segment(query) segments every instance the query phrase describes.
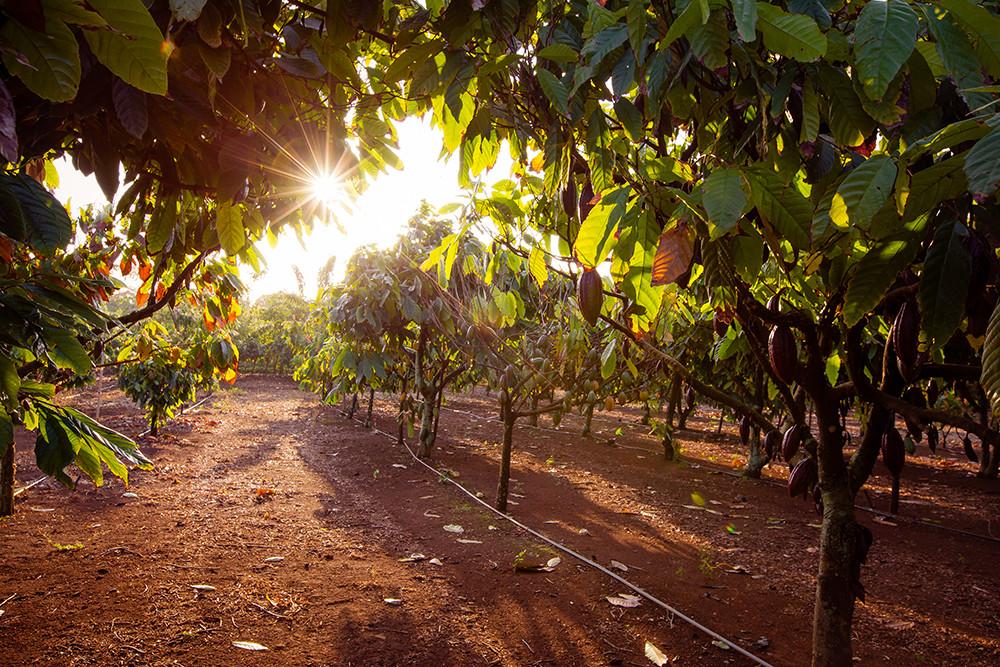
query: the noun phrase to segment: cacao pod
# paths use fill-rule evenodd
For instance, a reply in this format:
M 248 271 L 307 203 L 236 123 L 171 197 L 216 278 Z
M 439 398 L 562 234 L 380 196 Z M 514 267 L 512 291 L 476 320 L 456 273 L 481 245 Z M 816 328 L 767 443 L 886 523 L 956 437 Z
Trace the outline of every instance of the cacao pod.
M 790 385 L 795 379 L 798 361 L 796 341 L 790 328 L 784 325 L 775 325 L 771 330 L 768 343 L 769 357 L 772 369 L 777 377 L 783 382 Z
M 752 421 L 748 415 L 744 415 L 741 420 L 739 426 L 739 435 L 741 443 L 745 448 L 748 445 L 752 426 Z
M 939 437 L 938 431 L 936 427 L 930 426 L 927 430 L 927 444 L 929 449 L 931 453 L 935 453 L 938 445 Z
M 974 463 L 979 463 L 979 458 L 975 451 L 968 433 L 963 437 L 963 448 L 968 460 Z
M 578 303 L 584 318 L 591 326 L 595 325 L 600 315 L 603 303 L 603 285 L 599 274 L 594 269 L 585 269 L 578 282 Z
M 554 428 L 559 428 L 562 416 L 562 411 L 556 411 L 552 413 L 552 422 Z
M 906 454 L 904 441 L 898 430 L 894 427 L 888 428 L 883 436 L 881 450 L 883 462 L 893 477 L 899 477 L 903 468 Z
M 721 338 L 725 336 L 729 327 L 728 323 L 723 321 L 719 315 L 717 311 L 713 318 L 713 330 L 716 335 Z
M 801 460 L 793 469 L 789 476 L 787 484 L 789 494 L 792 498 L 800 495 L 805 498 L 811 492 L 817 481 L 818 477 L 818 472 L 815 460 L 808 457 Z
M 768 300 L 766 308 L 773 313 L 780 313 L 780 298 L 778 295 L 774 295 Z
M 770 460 L 774 460 L 781 442 L 781 434 L 775 429 L 771 429 L 765 436 L 763 444 L 766 456 Z
M 563 189 L 561 198 L 562 200 L 562 206 L 566 214 L 571 221 L 575 221 L 578 213 L 578 198 L 574 179 L 571 177 L 568 182 L 567 186 Z
M 892 327 L 891 339 L 896 356 L 897 366 L 902 377 L 907 380 L 911 380 L 916 370 L 918 352 L 920 320 L 917 304 L 911 300 L 907 300 L 899 310 Z
M 610 397 L 606 397 L 604 403 L 604 407 L 605 411 L 610 411 L 614 409 L 615 403 L 614 399 Z
M 790 462 L 798 450 L 801 444 L 803 433 L 805 429 L 802 425 L 794 424 L 787 428 L 782 439 L 781 453 L 782 459 L 786 462 Z

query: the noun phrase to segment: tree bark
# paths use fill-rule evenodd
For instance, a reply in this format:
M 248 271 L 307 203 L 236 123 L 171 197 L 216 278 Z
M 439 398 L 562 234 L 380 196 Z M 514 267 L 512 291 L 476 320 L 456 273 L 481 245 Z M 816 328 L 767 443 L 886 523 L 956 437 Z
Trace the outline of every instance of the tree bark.
M 641 416 L 640 424 L 646 426 L 650 425 L 651 411 L 648 402 L 643 406 L 642 418 Z
M 761 450 L 761 433 L 759 429 L 755 427 L 750 432 L 748 459 L 743 472 L 743 476 L 751 479 L 761 479 L 762 471 L 767 462 L 767 458 L 763 454 Z
M 374 396 L 375 392 L 374 388 L 370 387 L 369 390 L 369 396 L 366 420 L 365 421 L 364 426 L 367 428 L 371 428 L 373 424 L 373 408 Z
M 672 379 L 668 396 L 668 401 L 666 418 L 667 426 L 673 428 L 675 415 L 678 411 L 681 398 L 681 378 L 678 373 L 674 373 Z
M 407 388 L 407 380 L 404 378 L 401 391 L 399 403 L 399 410 L 397 418 L 398 426 L 397 444 L 401 445 L 404 444 L 405 405 L 406 404 Z
M 512 448 L 513 433 L 516 417 L 509 394 L 505 389 L 501 395 L 501 410 L 504 416 L 504 425 L 500 468 L 496 498 L 496 506 L 499 511 L 506 512 L 507 510 Z
M 7 444 L 6 450 L 0 461 L 0 516 L 11 516 L 14 511 L 14 488 L 16 468 L 15 457 L 15 444 L 13 440 Z
M 158 414 L 156 410 L 153 410 L 150 416 L 150 435 L 154 436 L 158 436 L 159 422 L 159 418 Z
M 591 403 L 587 405 L 585 412 L 585 422 L 582 434 L 585 438 L 591 435 L 592 420 L 595 404 Z
M 422 404 L 421 411 L 421 426 L 419 436 L 418 458 L 427 458 L 431 456 L 436 434 L 434 428 L 435 401 L 431 399 L 425 399 Z

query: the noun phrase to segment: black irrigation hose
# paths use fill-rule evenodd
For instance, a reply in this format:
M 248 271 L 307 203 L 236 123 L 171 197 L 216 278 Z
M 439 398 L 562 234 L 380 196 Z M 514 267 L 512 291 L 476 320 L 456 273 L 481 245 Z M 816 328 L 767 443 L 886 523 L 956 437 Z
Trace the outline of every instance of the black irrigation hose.
M 483 500 L 453 479 L 419 458 L 405 441 L 401 443 L 412 459 L 454 486 L 474 501 L 498 516 L 556 549 L 603 573 L 669 613 L 749 659 L 762 667 L 774 667 L 770 663 L 744 649 L 731 640 L 703 625 L 671 605 L 663 601 L 609 569 L 502 512 Z M 395 436 L 375 427 L 370 428 L 375 432 L 384 436 L 395 443 L 399 439 Z M 357 423 L 363 424 L 362 420 L 354 418 Z M 345 417 L 347 412 L 338 409 Z
M 44 481 L 49 478 L 48 476 L 44 476 L 31 482 L 13 492 L 13 497 L 16 497 Z M 196 409 L 214 396 L 214 391 L 213 391 L 189 407 L 181 409 L 180 414 L 181 415 L 188 413 Z M 149 434 L 152 429 L 147 429 L 139 434 L 135 437 L 142 437 Z
M 973 538 L 1000 543 L 1000 537 L 969 531 L 940 524 L 923 518 L 889 513 L 859 504 L 855 504 L 855 509 L 884 518 L 914 525 L 924 526 Z M 688 459 L 689 463 L 712 469 L 723 474 L 735 477 L 742 478 L 742 474 L 725 467 L 697 460 Z M 442 406 L 443 408 L 459 414 L 466 415 L 484 421 L 490 421 L 490 419 L 467 411 Z M 527 424 L 519 424 L 519 426 L 566 434 L 566 431 Z M 783 487 L 787 485 L 777 480 L 761 478 L 758 481 L 778 487 Z M 644 448 L 615 445 L 620 448 L 636 449 L 655 456 L 658 452 Z

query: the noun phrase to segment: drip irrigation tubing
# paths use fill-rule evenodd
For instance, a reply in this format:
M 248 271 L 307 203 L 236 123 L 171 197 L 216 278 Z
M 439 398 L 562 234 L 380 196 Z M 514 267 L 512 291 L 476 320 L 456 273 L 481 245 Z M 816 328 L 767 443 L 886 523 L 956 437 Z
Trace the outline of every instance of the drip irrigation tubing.
M 43 476 L 21 487 L 13 492 L 13 497 L 16 497 L 25 492 L 49 478 L 48 476 Z M 182 408 L 179 416 L 191 412 L 195 410 L 214 396 L 214 391 L 210 393 L 189 407 Z M 143 437 L 151 432 L 151 429 L 147 429 L 139 434 L 135 437 Z
M 918 517 L 911 517 L 904 515 L 894 514 L 859 504 L 855 504 L 855 509 L 886 519 L 919 526 L 937 529 L 943 531 L 992 542 L 1000 543 L 1000 537 L 961 529 L 936 523 L 932 521 Z M 718 465 L 694 459 L 682 459 L 689 463 L 714 470 L 723 474 L 739 478 L 744 477 L 741 473 Z M 443 409 L 484 421 L 491 421 L 491 419 L 468 411 L 442 406 Z M 567 431 L 528 424 L 517 424 L 522 427 L 567 434 Z M 644 452 L 653 456 L 658 455 L 657 451 L 644 448 L 619 445 L 615 447 L 630 449 Z M 758 481 L 777 487 L 783 487 L 787 485 L 779 480 L 760 478 Z
M 774 667 L 770 663 L 741 647 L 733 641 L 714 631 L 633 583 L 600 564 L 502 512 L 480 498 L 461 484 L 418 457 L 404 439 L 402 445 L 413 460 L 457 488 L 471 499 L 484 507 L 494 514 L 549 545 L 613 579 L 647 600 L 717 641 L 724 643 L 728 647 L 762 667 Z M 371 425 L 371 431 L 384 436 L 395 443 L 399 441 L 398 437 Z M 352 418 L 355 422 L 364 425 L 363 419 Z M 339 408 L 340 413 L 347 416 L 347 412 Z

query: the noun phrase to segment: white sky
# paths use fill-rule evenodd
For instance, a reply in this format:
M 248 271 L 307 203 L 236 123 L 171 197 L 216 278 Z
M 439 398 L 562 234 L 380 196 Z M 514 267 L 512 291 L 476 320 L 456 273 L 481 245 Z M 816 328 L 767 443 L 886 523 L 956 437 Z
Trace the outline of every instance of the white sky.
M 361 245 L 374 244 L 384 247 L 394 243 L 401 229 L 424 199 L 436 208 L 459 200 L 462 192 L 458 185 L 458 158 L 439 161 L 441 139 L 439 131 L 431 128 L 428 119 L 411 118 L 397 124 L 400 147 L 398 152 L 405 169 L 381 174 L 353 204 L 349 213 L 338 216 L 343 232 L 334 225 L 317 223 L 312 233 L 300 242 L 294 231 L 287 229 L 280 235 L 278 244 L 273 248 L 264 240 L 257 245 L 267 262 L 267 268 L 256 278 L 249 267 L 241 268 L 242 278 L 248 287 L 251 302 L 265 294 L 281 291 L 298 291 L 293 265 L 301 270 L 306 283 L 305 297 L 311 299 L 315 296 L 318 272 L 332 254 L 338 258 L 334 278 L 339 280 L 351 254 Z M 64 204 L 68 199 L 73 211 L 90 203 L 103 204 L 107 202 L 94 178 L 75 171 L 67 159 L 57 163 L 61 183 L 55 194 Z M 511 162 L 502 151 L 495 178 L 505 177 Z

